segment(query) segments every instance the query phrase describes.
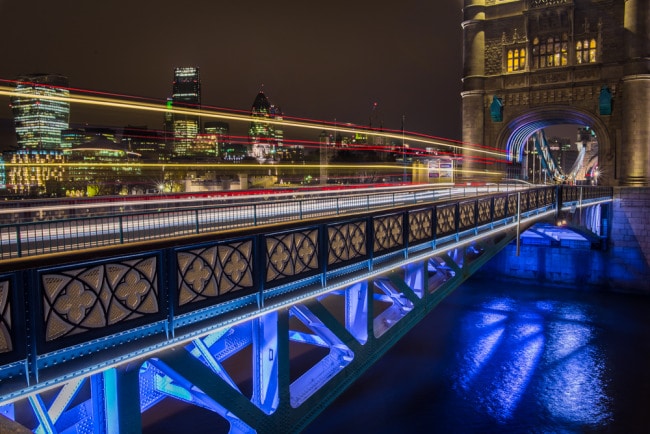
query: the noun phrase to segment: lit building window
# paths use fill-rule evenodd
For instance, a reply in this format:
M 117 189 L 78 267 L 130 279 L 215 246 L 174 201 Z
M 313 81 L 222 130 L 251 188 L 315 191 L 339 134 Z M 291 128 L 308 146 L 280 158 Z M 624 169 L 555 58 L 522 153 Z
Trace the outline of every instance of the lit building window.
M 526 52 L 524 48 L 516 48 L 512 49 L 509 49 L 507 53 L 507 72 L 512 72 L 521 71 L 525 70 L 526 60 Z
M 557 36 L 550 36 L 543 40 L 537 37 L 534 38 L 533 43 L 533 68 L 537 69 L 542 68 L 565 66 L 568 65 L 568 36 L 565 32 L 561 37 Z
M 596 51 L 597 45 L 596 40 L 592 38 L 593 39 L 589 39 L 579 40 L 576 44 L 576 60 L 577 64 L 590 63 L 596 63 Z

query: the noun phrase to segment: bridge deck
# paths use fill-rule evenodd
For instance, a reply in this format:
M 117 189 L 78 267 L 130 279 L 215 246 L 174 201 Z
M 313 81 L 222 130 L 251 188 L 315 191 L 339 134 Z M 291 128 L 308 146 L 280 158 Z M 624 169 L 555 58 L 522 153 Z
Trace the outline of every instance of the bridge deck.
M 279 374 L 275 359 L 256 365 L 265 392 L 240 405 L 240 420 L 250 424 L 258 411 L 275 414 L 266 423 L 288 415 L 303 424 L 313 416 L 302 403 L 331 400 L 346 381 L 351 381 L 462 281 L 526 227 L 541 219 L 555 218 L 560 198 L 564 207 L 582 206 L 611 198 L 611 190 L 560 192 L 552 186 L 511 193 L 502 193 L 474 198 L 405 206 L 362 213 L 131 244 L 0 262 L 0 283 L 4 297 L 2 305 L 5 351 L 0 356 L 1 402 L 10 403 L 26 395 L 61 384 L 82 385 L 76 379 L 100 372 L 104 382 L 111 367 L 133 360 L 162 360 L 163 364 L 144 363 L 154 378 L 188 378 L 207 366 L 218 373 L 221 359 L 247 341 L 255 346 L 255 354 L 282 354 L 281 363 L 288 363 L 287 344 L 279 336 L 331 349 L 329 357 L 292 383 Z M 320 307 L 322 300 L 339 294 L 344 298 L 343 326 Z M 218 391 L 197 379 L 203 392 L 201 402 L 213 401 Z M 289 317 L 309 325 L 310 333 L 289 330 Z M 202 369 L 189 360 L 188 353 L 203 360 Z M 168 352 L 164 349 L 185 347 L 189 353 Z M 384 304 L 388 308 L 373 313 L 373 303 Z M 343 380 L 336 374 L 343 369 L 349 370 Z M 212 402 L 214 411 L 230 414 Z M 290 394 L 292 405 L 280 397 Z

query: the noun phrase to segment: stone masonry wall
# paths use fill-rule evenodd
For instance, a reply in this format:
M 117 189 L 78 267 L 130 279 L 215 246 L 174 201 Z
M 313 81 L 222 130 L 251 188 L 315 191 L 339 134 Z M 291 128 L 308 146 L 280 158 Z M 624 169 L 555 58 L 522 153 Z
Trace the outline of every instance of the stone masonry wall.
M 650 188 L 621 187 L 615 188 L 610 243 L 608 251 L 608 287 L 620 287 L 621 290 L 640 291 L 650 294 Z
M 597 250 L 584 246 L 547 246 L 521 245 L 520 256 L 516 256 L 516 245 L 511 243 L 476 273 L 475 278 L 489 280 L 506 280 L 529 281 L 542 284 L 580 289 L 591 289 L 636 293 L 650 295 L 650 188 L 619 187 L 615 188 L 611 216 L 608 220 L 610 237 L 604 250 Z

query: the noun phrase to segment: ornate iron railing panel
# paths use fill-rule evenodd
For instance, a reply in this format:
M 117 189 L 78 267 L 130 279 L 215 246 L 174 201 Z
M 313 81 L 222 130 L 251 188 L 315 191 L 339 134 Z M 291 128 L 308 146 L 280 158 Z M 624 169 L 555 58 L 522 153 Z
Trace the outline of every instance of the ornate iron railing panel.
M 538 194 L 539 190 L 535 190 L 528 192 L 528 208 L 526 209 L 534 209 L 538 207 Z
M 319 233 L 317 228 L 308 228 L 308 229 L 291 232 L 265 236 L 266 256 L 266 276 L 265 280 L 267 285 L 300 276 L 306 274 L 315 274 L 320 268 L 318 254 L 319 250 L 318 235 Z
M 403 238 L 406 228 L 404 228 L 404 218 L 403 214 L 392 214 L 394 215 L 378 216 L 373 218 L 374 241 L 373 246 L 373 254 L 382 253 L 390 251 L 403 247 L 404 243 Z
M 327 232 L 327 250 L 328 254 L 327 261 L 328 266 L 335 267 L 343 265 L 355 260 L 361 260 L 366 259 L 368 254 L 367 243 L 368 236 L 367 231 L 367 222 L 364 220 L 357 220 L 339 224 L 329 225 Z
M 178 307 L 186 307 L 194 303 L 212 300 L 225 295 L 253 289 L 254 285 L 253 254 L 253 239 L 248 239 L 208 245 L 193 249 L 185 249 L 176 251 L 176 260 L 178 272 L 178 290 L 177 303 Z
M 477 224 L 480 225 L 485 224 L 490 222 L 493 217 L 493 205 L 495 198 L 480 198 L 477 202 Z
M 39 343 L 48 348 L 55 348 L 59 346 L 55 341 L 73 337 L 74 343 L 86 340 L 82 335 L 87 333 L 92 336 L 105 335 L 144 323 L 165 318 L 165 304 L 160 300 L 159 256 L 155 254 L 125 259 L 115 258 L 82 266 L 43 270 L 39 272 L 38 292 L 40 311 L 40 319 L 37 323 L 37 330 L 40 336 Z M 128 324 L 135 321 L 135 325 Z
M 437 238 L 455 233 L 457 228 L 457 204 L 450 204 L 448 205 L 440 205 L 435 208 L 436 224 L 435 234 Z
M 517 205 L 518 203 L 517 194 L 509 194 L 507 197 L 507 214 L 508 216 L 512 216 L 517 214 Z
M 580 206 L 598 201 L 610 199 L 613 197 L 613 187 L 597 186 L 591 186 L 587 187 L 562 185 L 560 195 L 561 200 L 559 204 L 559 208 L 570 206 Z
M 458 204 L 458 231 L 464 231 L 476 227 L 477 221 L 477 214 L 476 209 L 477 205 L 477 201 L 466 201 Z
M 15 348 L 14 340 L 12 312 L 11 306 L 12 304 L 12 295 L 11 280 L 7 279 L 0 279 L 0 355 L 6 353 L 11 353 Z
M 408 240 L 409 244 L 429 241 L 433 239 L 432 209 L 425 209 L 423 210 L 417 210 L 413 211 L 408 214 L 409 220 L 409 231 L 408 229 L 409 236 Z
M 506 217 L 507 213 L 507 195 L 502 195 L 500 196 L 495 196 L 493 199 L 494 206 L 493 207 L 493 219 L 501 219 Z
M 580 191 L 578 188 L 569 186 L 563 186 L 562 189 L 562 202 L 564 203 L 569 202 L 576 201 L 579 199 L 580 195 Z
M 549 189 L 544 189 L 543 192 L 543 194 L 545 198 L 544 205 L 549 205 L 553 203 L 554 202 L 554 198 L 555 190 Z

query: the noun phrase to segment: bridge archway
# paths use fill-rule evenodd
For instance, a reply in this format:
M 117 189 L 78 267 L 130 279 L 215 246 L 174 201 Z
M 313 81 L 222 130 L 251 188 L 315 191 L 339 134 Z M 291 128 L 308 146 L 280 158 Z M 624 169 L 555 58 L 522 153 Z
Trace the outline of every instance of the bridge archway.
M 609 149 L 610 143 L 608 130 L 599 118 L 588 112 L 575 107 L 564 106 L 560 107 L 550 107 L 532 109 L 521 115 L 515 117 L 502 128 L 497 137 L 498 148 L 505 150 L 508 161 L 519 162 L 523 160 L 523 154 L 527 140 L 532 134 L 540 129 L 555 125 L 574 124 L 591 127 L 596 133 L 599 143 L 599 149 Z

